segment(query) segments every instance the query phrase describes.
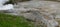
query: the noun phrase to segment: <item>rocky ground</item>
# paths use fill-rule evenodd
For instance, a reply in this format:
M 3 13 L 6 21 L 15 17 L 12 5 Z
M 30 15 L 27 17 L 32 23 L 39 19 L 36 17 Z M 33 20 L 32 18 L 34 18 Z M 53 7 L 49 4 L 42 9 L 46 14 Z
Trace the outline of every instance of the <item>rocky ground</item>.
M 39 24 L 40 21 L 40 24 L 41 24 L 41 21 L 44 22 L 44 24 L 42 24 L 44 26 L 45 23 L 48 23 L 48 25 L 49 25 L 49 23 L 52 25 L 52 24 L 54 24 L 55 22 L 58 21 L 58 24 L 60 24 L 60 17 L 58 17 L 60 15 L 60 2 L 55 2 L 55 1 L 28 1 L 28 2 L 19 2 L 19 3 L 17 3 L 17 5 L 14 5 L 14 9 L 13 10 L 7 10 L 2 12 L 4 12 L 7 13 L 7 11 L 8 11 L 8 13 L 13 15 L 24 16 L 27 20 L 29 20 L 29 21 L 34 21 L 35 22 L 35 27 L 36 27 L 37 24 Z M 54 25 L 53 26 L 49 26 L 49 27 L 54 27 Z M 47 25 L 45 25 L 46 27 Z M 44 17 L 44 18 L 41 18 Z M 57 20 L 55 21 L 55 20 Z M 50 21 L 50 22 L 49 21 Z

